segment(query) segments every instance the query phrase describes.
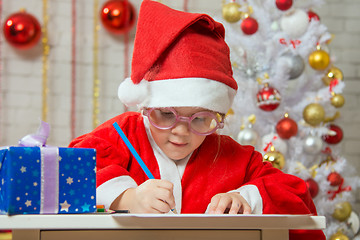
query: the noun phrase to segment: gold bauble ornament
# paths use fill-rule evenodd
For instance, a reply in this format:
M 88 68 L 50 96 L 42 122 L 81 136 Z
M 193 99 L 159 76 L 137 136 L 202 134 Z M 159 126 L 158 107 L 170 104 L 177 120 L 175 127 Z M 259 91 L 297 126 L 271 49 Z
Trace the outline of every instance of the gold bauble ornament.
M 272 145 L 270 152 L 265 153 L 263 157 L 263 161 L 267 161 L 271 163 L 273 166 L 274 167 L 281 170 L 284 167 L 285 163 L 285 159 L 282 153 L 275 151 L 275 149 Z
M 303 113 L 303 117 L 306 123 L 310 124 L 312 126 L 316 126 L 323 122 L 325 118 L 325 111 L 323 107 L 319 104 L 315 103 L 311 103 L 304 108 Z
M 310 54 L 308 58 L 309 63 L 310 65 L 313 69 L 321 71 L 326 69 L 329 66 L 330 62 L 330 58 L 329 54 L 326 51 L 319 49 Z
M 331 81 L 336 79 L 340 81 L 344 80 L 343 79 L 343 74 L 341 70 L 339 68 L 332 66 L 328 71 L 326 75 L 322 78 L 323 83 L 327 86 L 329 86 L 331 82 Z
M 342 202 L 335 205 L 335 209 L 332 216 L 336 219 L 340 221 L 344 221 L 350 217 L 352 211 L 352 207 L 350 203 L 346 201 L 347 202 Z
M 349 239 L 345 234 L 344 235 L 340 229 L 339 231 L 332 235 L 331 236 L 329 240 L 349 240 Z
M 339 108 L 343 106 L 345 102 L 345 99 L 343 95 L 339 94 L 333 94 L 333 96 L 331 98 L 331 103 L 334 107 Z
M 234 23 L 240 20 L 242 16 L 242 12 L 239 10 L 241 7 L 241 5 L 237 3 L 233 2 L 231 2 L 224 5 L 223 5 L 222 9 L 222 13 L 223 17 L 227 22 Z

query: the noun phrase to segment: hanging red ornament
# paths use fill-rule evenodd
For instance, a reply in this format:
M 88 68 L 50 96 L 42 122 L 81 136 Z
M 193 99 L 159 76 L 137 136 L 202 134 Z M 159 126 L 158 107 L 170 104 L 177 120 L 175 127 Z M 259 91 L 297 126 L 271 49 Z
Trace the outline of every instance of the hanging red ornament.
M 279 10 L 285 11 L 291 8 L 291 7 L 293 3 L 293 1 L 291 0 L 276 0 L 276 5 Z
M 125 0 L 111 0 L 104 3 L 100 15 L 103 26 L 110 32 L 116 34 L 122 34 L 127 32 L 133 27 L 135 22 L 136 16 L 135 10 L 133 6 L 129 1 Z
M 3 30 L 5 38 L 11 45 L 19 49 L 28 49 L 32 47 L 37 44 L 40 38 L 41 34 L 41 27 L 37 19 L 33 15 L 29 14 L 23 10 L 13 14 L 8 17 L 5 21 L 3 26 Z
M 343 182 L 343 178 L 339 173 L 335 172 L 332 172 L 328 175 L 327 180 L 328 181 L 329 181 L 331 186 L 338 186 Z
M 330 133 L 326 135 L 323 135 L 322 137 L 325 142 L 329 144 L 335 144 L 339 143 L 342 139 L 343 137 L 343 133 L 342 129 L 338 126 L 334 124 L 330 124 L 329 129 Z
M 264 87 L 257 93 L 257 104 L 259 108 L 265 111 L 272 111 L 276 109 L 280 104 L 281 98 L 280 94 L 277 89 L 271 87 L 266 83 Z
M 276 126 L 276 130 L 279 136 L 283 139 L 288 139 L 297 134 L 298 129 L 297 124 L 293 119 L 289 118 L 288 114 L 286 113 L 284 118 L 283 118 L 278 122 Z
M 314 12 L 310 10 L 307 12 L 309 17 L 309 21 L 313 20 L 316 21 L 320 21 L 320 17 Z
M 241 23 L 241 28 L 243 32 L 247 35 L 251 35 L 257 32 L 258 28 L 258 24 L 257 20 L 251 17 L 246 17 Z
M 317 195 L 319 191 L 319 187 L 317 182 L 314 179 L 310 178 L 305 181 L 305 182 L 307 186 L 309 191 L 312 198 L 315 198 Z

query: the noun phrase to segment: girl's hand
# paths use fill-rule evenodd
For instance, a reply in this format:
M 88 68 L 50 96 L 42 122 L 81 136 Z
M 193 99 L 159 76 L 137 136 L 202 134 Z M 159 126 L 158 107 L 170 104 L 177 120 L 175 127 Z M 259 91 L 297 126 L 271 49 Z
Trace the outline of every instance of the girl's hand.
M 114 201 L 110 208 L 122 209 L 126 209 L 130 211 L 130 213 L 166 213 L 170 211 L 170 209 L 175 208 L 175 200 L 173 194 L 173 184 L 166 180 L 151 179 L 146 181 L 137 187 L 128 189 Z
M 212 197 L 211 202 L 209 208 L 209 214 L 222 214 L 226 213 L 233 214 L 251 214 L 251 209 L 248 203 L 240 194 L 241 193 L 234 192 L 230 192 L 232 193 L 219 193 Z

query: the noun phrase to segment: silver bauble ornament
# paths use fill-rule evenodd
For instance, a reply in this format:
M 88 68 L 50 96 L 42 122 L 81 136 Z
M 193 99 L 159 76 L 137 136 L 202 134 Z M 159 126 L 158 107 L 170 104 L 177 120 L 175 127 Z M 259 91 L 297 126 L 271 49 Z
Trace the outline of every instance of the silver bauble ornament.
M 283 59 L 286 60 L 287 63 L 290 69 L 289 74 L 289 78 L 290 80 L 295 79 L 300 76 L 303 72 L 305 67 L 305 65 L 304 61 L 301 56 L 297 55 L 292 55 L 294 54 L 287 53 L 282 56 Z
M 308 154 L 315 155 L 319 153 L 322 149 L 323 145 L 323 142 L 321 138 L 316 136 L 310 135 L 303 140 L 303 148 L 304 152 Z
M 249 127 L 247 128 L 245 128 L 239 132 L 237 139 L 238 143 L 239 143 L 243 145 L 250 145 L 255 146 L 258 140 L 258 133 L 253 129 Z

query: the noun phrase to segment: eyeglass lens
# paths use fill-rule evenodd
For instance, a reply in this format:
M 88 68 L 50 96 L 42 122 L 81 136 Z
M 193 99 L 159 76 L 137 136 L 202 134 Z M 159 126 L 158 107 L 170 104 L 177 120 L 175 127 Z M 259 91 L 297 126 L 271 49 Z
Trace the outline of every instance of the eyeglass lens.
M 217 123 L 215 115 L 208 112 L 198 112 L 191 116 L 189 120 L 183 120 L 185 121 L 190 122 L 190 126 L 194 131 L 202 134 L 210 132 L 216 128 L 218 123 Z M 177 113 L 169 109 L 153 109 L 150 113 L 150 120 L 155 126 L 160 128 L 167 129 L 172 127 L 176 124 L 177 120 Z M 185 118 L 180 116 L 179 118 Z

